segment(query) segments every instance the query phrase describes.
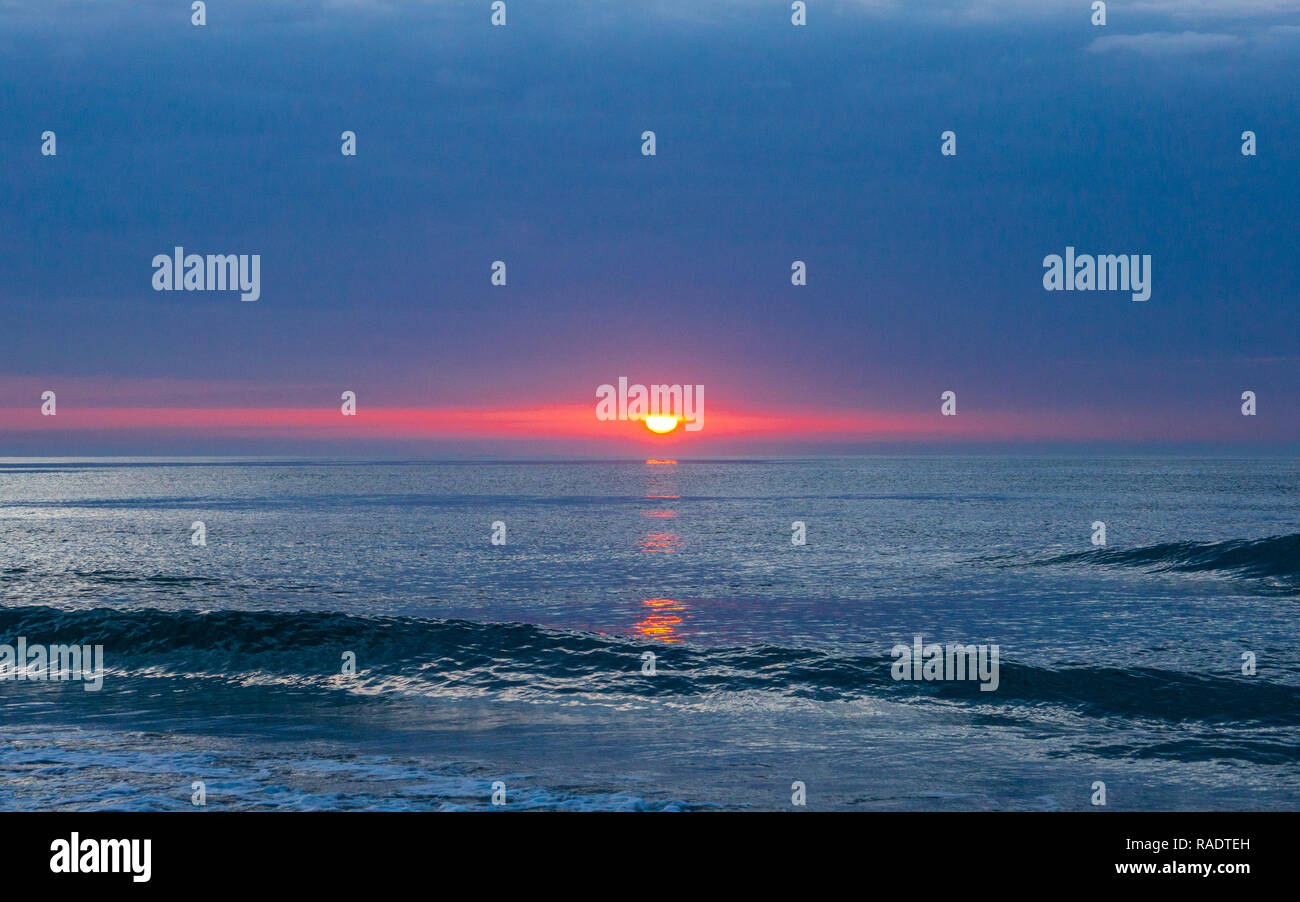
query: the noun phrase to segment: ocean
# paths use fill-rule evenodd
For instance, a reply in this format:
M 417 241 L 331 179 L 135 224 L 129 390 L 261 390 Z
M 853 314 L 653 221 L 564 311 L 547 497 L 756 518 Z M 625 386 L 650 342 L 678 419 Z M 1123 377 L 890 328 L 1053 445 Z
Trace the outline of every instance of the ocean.
M 0 643 L 102 645 L 104 684 L 0 677 L 0 809 L 790 810 L 798 795 L 811 810 L 1072 810 L 1107 809 L 1294 809 L 1300 806 L 1300 467 L 1290 459 L 1097 458 L 965 456 L 645 462 L 318 462 L 251 460 L 0 460 Z M 1000 674 L 991 692 L 970 680 L 895 680 L 895 648 L 928 643 L 997 646 Z

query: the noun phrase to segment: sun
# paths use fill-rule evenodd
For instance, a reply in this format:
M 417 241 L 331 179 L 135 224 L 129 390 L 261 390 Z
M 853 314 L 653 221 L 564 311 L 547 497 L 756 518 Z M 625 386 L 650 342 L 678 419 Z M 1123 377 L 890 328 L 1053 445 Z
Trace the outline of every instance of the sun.
M 651 431 L 658 434 L 663 434 L 668 433 L 676 429 L 680 421 L 676 416 L 659 414 L 661 415 L 650 415 L 645 417 L 645 425 Z

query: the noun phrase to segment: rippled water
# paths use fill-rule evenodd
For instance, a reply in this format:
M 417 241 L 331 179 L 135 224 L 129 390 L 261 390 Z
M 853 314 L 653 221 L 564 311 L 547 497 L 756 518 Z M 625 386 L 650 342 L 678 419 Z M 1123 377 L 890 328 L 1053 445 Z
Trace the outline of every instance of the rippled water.
M 1300 574 L 1300 468 L 1286 460 L 963 458 L 591 463 L 0 462 L 0 641 L 103 644 L 107 673 L 99 693 L 75 683 L 0 681 L 0 807 L 190 808 L 193 781 L 205 782 L 209 808 L 488 808 L 493 782 L 505 782 L 510 806 L 577 808 L 789 807 L 792 781 L 805 782 L 810 808 L 1086 808 L 1099 779 L 1113 808 L 1295 808 L 1300 800 L 1300 644 L 1295 631 Z M 1000 686 L 894 681 L 889 650 L 919 634 L 928 642 L 999 645 Z M 1107 547 L 1090 544 L 1095 520 L 1106 521 Z M 190 544 L 194 520 L 206 524 L 207 546 Z M 806 523 L 807 545 L 791 544 L 793 521 Z M 506 545 L 490 543 L 493 521 L 506 523 Z M 340 674 L 344 652 L 356 654 L 356 676 Z M 1242 675 L 1242 653 L 1254 653 L 1259 672 Z M 641 674 L 644 652 L 656 653 L 656 674 Z

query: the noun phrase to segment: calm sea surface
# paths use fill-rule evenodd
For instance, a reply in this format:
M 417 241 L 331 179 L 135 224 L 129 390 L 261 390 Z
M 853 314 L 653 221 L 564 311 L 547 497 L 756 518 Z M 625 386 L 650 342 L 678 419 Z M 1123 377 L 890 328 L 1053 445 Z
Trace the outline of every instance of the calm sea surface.
M 1298 809 L 1300 801 L 1300 466 L 1294 460 L 1110 459 L 963 457 L 629 463 L 365 463 L 0 461 L 0 642 L 103 645 L 104 688 L 88 693 L 82 683 L 0 680 L 0 808 L 190 809 L 193 782 L 205 783 L 208 808 L 486 808 L 498 780 L 512 808 L 789 808 L 793 782 L 803 781 L 811 809 L 1085 809 L 1101 780 L 1111 809 Z M 891 649 L 920 635 L 926 642 L 998 645 L 1000 685 L 893 680 Z M 1092 545 L 1094 520 L 1106 523 L 1107 545 Z M 806 524 L 806 545 L 792 544 L 793 522 Z M 194 522 L 204 523 L 206 546 L 191 544 Z M 491 543 L 495 521 L 505 523 L 505 545 Z M 1242 674 L 1244 654 L 1254 654 L 1256 673 Z M 351 652 L 356 676 L 341 673 Z

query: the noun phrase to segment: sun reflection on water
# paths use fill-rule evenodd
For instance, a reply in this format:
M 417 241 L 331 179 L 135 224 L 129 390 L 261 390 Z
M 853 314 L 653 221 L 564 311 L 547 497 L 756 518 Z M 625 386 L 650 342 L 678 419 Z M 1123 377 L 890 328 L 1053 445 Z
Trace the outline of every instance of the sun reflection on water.
M 673 612 L 685 612 L 685 606 L 676 600 L 668 599 L 644 599 L 641 603 L 651 609 L 641 620 L 635 624 L 637 632 L 646 637 L 666 642 L 678 642 L 683 640 L 676 630 L 683 622 L 683 617 Z

